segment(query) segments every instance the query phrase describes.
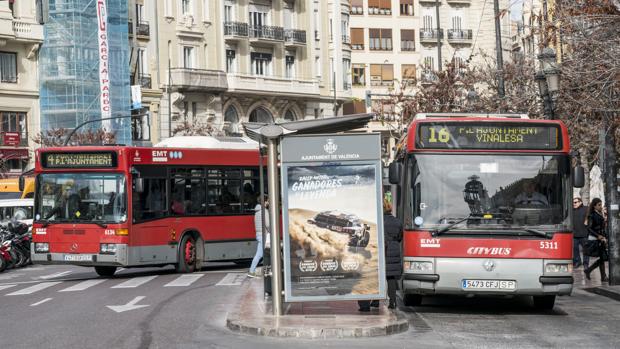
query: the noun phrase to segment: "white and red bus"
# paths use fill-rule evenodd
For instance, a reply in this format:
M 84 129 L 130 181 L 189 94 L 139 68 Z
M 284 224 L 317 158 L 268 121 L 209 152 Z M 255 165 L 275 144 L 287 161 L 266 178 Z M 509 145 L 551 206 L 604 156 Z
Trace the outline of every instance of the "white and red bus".
M 536 307 L 549 309 L 553 307 L 557 295 L 569 295 L 572 290 L 572 242 L 571 223 L 573 186 L 583 186 L 583 170 L 579 167 L 572 171 L 569 153 L 569 139 L 566 127 L 560 121 L 534 120 L 518 115 L 418 114 L 408 128 L 407 133 L 398 147 L 395 161 L 390 166 L 390 181 L 394 186 L 397 215 L 404 224 L 402 293 L 406 305 L 419 305 L 425 295 L 449 294 L 464 295 L 532 295 Z
M 175 265 L 179 272 L 192 272 L 208 261 L 246 261 L 254 255 L 256 245 L 253 218 L 260 188 L 258 144 L 246 138 L 174 137 L 154 147 L 93 146 L 47 148 L 37 150 L 35 170 L 36 182 L 32 258 L 34 263 L 63 264 L 93 266 L 99 275 L 112 276 L 118 267 L 133 267 Z

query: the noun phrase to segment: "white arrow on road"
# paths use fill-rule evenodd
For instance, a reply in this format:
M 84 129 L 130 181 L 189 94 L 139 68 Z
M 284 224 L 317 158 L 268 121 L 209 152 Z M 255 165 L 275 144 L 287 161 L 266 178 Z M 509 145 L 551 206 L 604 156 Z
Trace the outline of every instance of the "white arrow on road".
M 150 305 L 136 305 L 138 302 L 145 298 L 144 296 L 138 296 L 131 301 L 125 305 L 123 305 L 109 306 L 111 305 L 105 306 L 112 310 L 118 313 L 137 309 L 145 307 L 147 307 Z

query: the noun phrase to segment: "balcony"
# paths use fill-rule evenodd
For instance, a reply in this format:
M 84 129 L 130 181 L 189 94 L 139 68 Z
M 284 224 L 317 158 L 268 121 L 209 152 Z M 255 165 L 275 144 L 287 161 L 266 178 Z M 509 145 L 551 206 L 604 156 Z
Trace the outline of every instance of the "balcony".
M 430 29 L 422 28 L 419 33 L 420 37 L 420 42 L 423 43 L 437 43 L 437 39 L 443 40 L 444 35 L 443 30 L 443 29 L 438 30 L 436 29 Z
M 448 4 L 471 4 L 471 0 L 446 0 Z M 422 2 L 421 0 L 420 2 Z
M 152 79 L 151 81 L 151 76 L 148 74 L 140 74 L 138 78 L 138 82 L 143 89 L 151 89 Z
M 189 68 L 172 68 L 171 73 L 172 85 L 173 89 L 188 91 L 197 91 L 201 92 L 206 91 L 225 91 L 228 87 L 225 71 Z
M 349 45 L 351 42 L 351 40 L 349 36 L 347 35 L 342 35 L 342 43 L 345 44 Z
M 304 46 L 306 43 L 306 31 L 303 30 L 287 29 L 284 31 L 284 35 L 285 45 L 290 46 Z
M 471 29 L 464 30 L 460 29 L 450 29 L 447 31 L 448 37 L 448 41 L 449 43 L 460 44 L 458 43 L 467 44 L 471 44 L 472 42 L 473 37 L 473 33 Z
M 284 41 L 284 30 L 282 27 L 272 26 L 250 26 L 250 38 L 254 41 Z
M 250 93 L 258 95 L 293 96 L 306 96 L 311 95 L 318 96 L 320 93 L 318 81 L 314 80 L 306 80 L 286 78 L 270 76 L 264 76 L 240 74 L 228 74 L 228 92 Z
M 19 132 L 0 132 L 0 146 L 5 147 L 28 147 L 28 136 L 27 132 Z
M 238 22 L 229 21 L 224 23 L 224 35 L 227 39 L 244 38 L 248 38 L 248 23 Z
M 149 39 L 150 35 L 150 27 L 148 22 L 144 21 L 140 21 L 137 25 L 136 28 L 137 36 L 138 38 L 142 38 Z
M 43 26 L 36 23 L 31 23 L 14 19 L 0 18 L 0 37 L 11 40 L 12 39 L 22 42 L 42 43 L 44 38 L 43 31 Z M 8 2 L 0 2 L 5 4 Z

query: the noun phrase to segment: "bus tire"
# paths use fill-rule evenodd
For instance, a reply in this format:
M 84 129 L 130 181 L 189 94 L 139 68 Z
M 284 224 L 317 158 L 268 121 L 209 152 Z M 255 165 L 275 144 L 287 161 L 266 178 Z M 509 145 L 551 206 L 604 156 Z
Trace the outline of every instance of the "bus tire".
M 422 302 L 422 295 L 416 294 L 405 294 L 403 300 L 404 305 L 407 306 L 420 306 Z
M 533 296 L 534 307 L 537 309 L 542 310 L 549 310 L 553 309 L 556 297 L 555 295 L 545 295 L 543 296 Z
M 105 277 L 109 277 L 113 276 L 116 271 L 117 267 L 111 266 L 95 266 L 94 268 L 96 273 L 100 276 Z
M 187 234 L 182 237 L 180 245 L 179 258 L 176 270 L 180 273 L 193 273 L 196 269 L 196 240 L 191 234 Z

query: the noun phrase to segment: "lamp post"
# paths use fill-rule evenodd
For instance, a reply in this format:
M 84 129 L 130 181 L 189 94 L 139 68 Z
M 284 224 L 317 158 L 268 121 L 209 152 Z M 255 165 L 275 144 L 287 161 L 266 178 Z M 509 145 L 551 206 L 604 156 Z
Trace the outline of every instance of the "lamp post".
M 542 50 L 538 57 L 542 69 L 535 73 L 535 79 L 537 83 L 541 97 L 543 100 L 545 118 L 550 119 L 555 119 L 555 106 L 554 104 L 557 98 L 557 93 L 559 90 L 560 70 L 558 67 L 556 60 L 556 54 L 553 48 L 547 47 Z

